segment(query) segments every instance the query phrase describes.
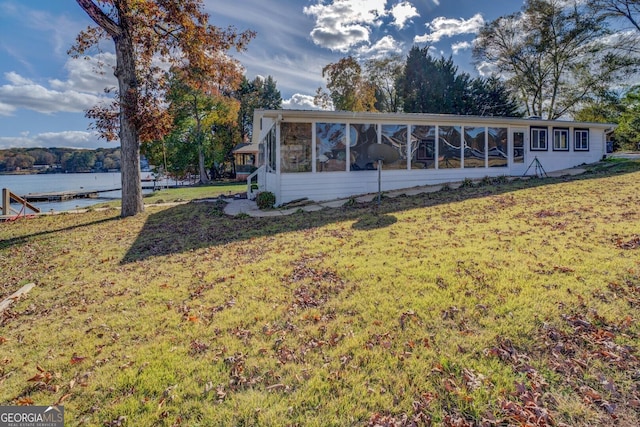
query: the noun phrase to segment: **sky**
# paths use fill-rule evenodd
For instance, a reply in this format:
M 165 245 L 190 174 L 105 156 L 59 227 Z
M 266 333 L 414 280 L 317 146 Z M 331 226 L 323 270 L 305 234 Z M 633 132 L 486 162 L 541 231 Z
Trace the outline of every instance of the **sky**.
M 362 59 L 399 54 L 405 57 L 412 46 L 431 46 L 434 56 L 451 56 L 459 69 L 474 76 L 479 75 L 471 56 L 472 43 L 483 24 L 521 9 L 524 0 L 203 0 L 211 24 L 224 28 L 231 25 L 240 31 L 252 30 L 257 33 L 245 52 L 233 53 L 245 69 L 245 75 L 250 81 L 259 76 L 273 76 L 282 95 L 284 108 L 313 109 L 313 96 L 318 87 L 325 87 L 321 68 L 349 55 Z M 0 0 L 0 149 L 19 147 L 62 147 L 85 148 L 113 147 L 120 144 L 99 139 L 84 112 L 104 98 L 104 88 L 116 86 L 115 77 L 109 73 L 98 74 L 94 72 L 96 63 L 114 61 L 112 42 L 104 41 L 101 47 L 105 53 L 85 59 L 73 59 L 67 53 L 79 32 L 93 23 L 74 0 Z

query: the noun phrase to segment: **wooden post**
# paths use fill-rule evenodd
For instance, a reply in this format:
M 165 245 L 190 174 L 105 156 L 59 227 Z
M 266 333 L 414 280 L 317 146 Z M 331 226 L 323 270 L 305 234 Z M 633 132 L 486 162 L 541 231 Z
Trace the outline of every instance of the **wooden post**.
M 10 192 L 7 188 L 3 188 L 2 193 L 2 215 L 7 217 L 10 213 Z
M 0 313 L 6 310 L 11 304 L 19 299 L 23 295 L 29 292 L 35 285 L 35 283 L 30 283 L 25 285 L 17 291 L 15 292 L 0 303 Z
M 27 208 L 31 210 L 36 213 L 40 213 L 40 209 L 36 207 L 30 203 L 28 201 L 13 193 L 7 188 L 3 188 L 2 195 L 2 216 L 9 216 L 12 210 L 10 206 L 12 199 L 18 203 L 22 204 L 24 208 Z

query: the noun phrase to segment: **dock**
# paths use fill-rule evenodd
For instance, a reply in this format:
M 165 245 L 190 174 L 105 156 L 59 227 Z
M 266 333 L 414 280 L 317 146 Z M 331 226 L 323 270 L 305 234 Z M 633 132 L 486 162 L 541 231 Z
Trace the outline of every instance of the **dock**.
M 56 202 L 77 199 L 81 199 L 92 198 L 90 199 L 100 198 L 100 194 L 112 192 L 121 191 L 121 188 L 108 188 L 110 189 L 90 190 L 81 190 L 71 191 L 53 192 L 29 193 L 22 196 L 22 198 L 29 202 Z M 173 186 L 162 186 L 156 183 L 142 182 L 142 189 L 156 190 L 162 188 L 170 188 Z
M 29 202 L 55 202 L 75 199 L 94 198 L 98 198 L 101 192 L 117 191 L 120 189 L 113 189 L 109 190 L 87 190 L 71 191 L 53 192 L 33 193 L 29 193 L 21 197 Z

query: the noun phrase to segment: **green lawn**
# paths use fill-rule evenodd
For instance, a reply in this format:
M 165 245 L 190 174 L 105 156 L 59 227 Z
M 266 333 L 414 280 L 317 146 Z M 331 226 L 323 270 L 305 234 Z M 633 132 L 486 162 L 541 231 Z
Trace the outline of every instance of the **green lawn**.
M 30 281 L 38 285 L 0 317 L 0 404 L 64 404 L 67 425 L 116 426 L 310 425 L 434 425 L 457 426 L 492 425 L 640 426 L 640 325 L 640 163 L 610 162 L 574 179 L 517 180 L 510 183 L 490 183 L 413 197 L 385 198 L 378 209 L 375 202 L 275 218 L 226 217 L 217 202 L 148 207 L 143 215 L 121 220 L 116 209 L 0 223 L 0 296 L 4 297 Z M 211 195 L 184 196 L 167 191 L 162 200 L 204 198 Z
M 174 203 L 179 203 L 193 200 L 214 198 L 220 196 L 231 196 L 239 193 L 246 192 L 247 188 L 246 184 L 235 182 L 215 183 L 204 185 L 188 186 L 170 189 L 160 189 L 144 196 L 144 205 Z M 94 205 L 91 209 L 97 209 L 107 207 L 115 207 L 119 208 L 121 205 L 121 200 L 103 203 Z

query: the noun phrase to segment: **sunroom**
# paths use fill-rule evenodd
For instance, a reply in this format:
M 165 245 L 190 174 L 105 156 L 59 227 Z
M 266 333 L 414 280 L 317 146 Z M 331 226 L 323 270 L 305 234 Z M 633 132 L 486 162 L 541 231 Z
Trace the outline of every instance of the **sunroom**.
M 380 182 L 382 191 L 386 191 L 487 177 L 534 175 L 541 171 L 550 172 L 596 162 L 605 155 L 606 134 L 612 130 L 611 124 L 537 120 L 517 118 L 391 113 L 365 113 L 305 110 L 255 110 L 253 142 L 260 145 L 259 168 L 254 174 L 257 179 L 257 191 L 269 191 L 275 194 L 277 205 L 305 198 L 316 202 L 376 192 Z M 255 186 L 247 185 L 250 196 L 256 192 Z

